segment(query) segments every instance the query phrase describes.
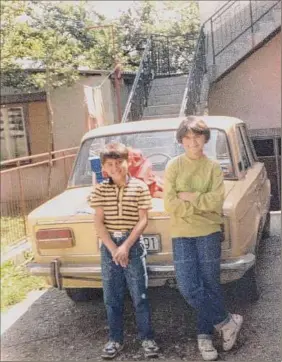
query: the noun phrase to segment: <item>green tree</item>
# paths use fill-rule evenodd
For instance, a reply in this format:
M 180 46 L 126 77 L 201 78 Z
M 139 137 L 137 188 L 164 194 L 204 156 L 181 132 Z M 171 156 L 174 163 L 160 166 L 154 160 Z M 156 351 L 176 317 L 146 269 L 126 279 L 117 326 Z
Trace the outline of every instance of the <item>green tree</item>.
M 97 42 L 96 36 L 87 30 L 93 23 L 82 2 L 74 6 L 68 3 L 40 1 L 29 1 L 25 2 L 11 1 L 1 1 L 1 42 L 2 54 L 1 59 L 2 85 L 16 86 L 22 88 L 34 87 L 38 89 L 44 89 L 46 93 L 49 118 L 49 152 L 53 147 L 53 110 L 51 100 L 51 90 L 64 85 L 71 85 L 79 78 L 79 67 L 87 62 L 86 55 Z M 22 65 L 28 62 L 42 69 L 40 72 L 31 72 L 23 71 Z
M 119 50 L 119 56 L 124 64 L 126 69 L 132 70 L 139 66 L 140 59 L 146 40 L 150 34 L 155 32 L 155 24 L 158 17 L 155 2 L 149 1 L 135 1 L 133 7 L 129 9 L 118 18 L 115 23 L 118 35 Z
M 191 34 L 196 34 L 199 30 L 200 24 L 198 6 L 196 1 L 165 1 L 161 2 L 153 1 L 135 1 L 134 6 L 122 14 L 116 21 L 116 26 L 118 30 L 118 40 L 120 52 L 119 56 L 123 61 L 127 70 L 132 70 L 138 67 L 146 39 L 152 34 L 160 34 L 175 37 L 179 36 L 179 38 L 175 38 L 172 51 L 179 52 L 184 53 L 184 48 L 189 48 L 189 37 L 180 37 L 180 35 Z M 194 42 L 190 44 L 194 47 Z
M 32 86 L 46 91 L 48 108 L 50 117 L 50 138 L 52 138 L 53 114 L 50 98 L 51 89 L 65 85 L 70 85 L 79 78 L 78 68 L 86 63 L 86 55 L 97 42 L 96 37 L 87 29 L 92 23 L 82 3 L 76 6 L 56 2 L 34 1 L 23 2 L 13 1 L 1 1 L 2 16 L 1 37 L 1 68 L 4 85 L 16 86 L 22 88 Z M 21 64 L 30 64 L 44 70 L 40 72 L 24 72 Z M 19 16 L 25 17 L 25 21 L 19 22 Z
M 5 1 L 1 1 L 1 25 L 0 29 L 1 49 L 1 71 L 2 75 L 1 80 L 1 85 L 6 80 L 8 85 L 14 85 L 9 83 L 13 80 L 7 78 L 8 75 L 9 77 L 17 71 L 20 70 L 20 66 L 17 62 L 18 58 L 23 58 L 26 54 L 26 46 L 21 41 L 28 34 L 28 26 L 26 22 L 22 20 L 25 16 L 28 7 L 28 3 L 24 1 Z M 6 77 L 3 77 L 4 74 Z

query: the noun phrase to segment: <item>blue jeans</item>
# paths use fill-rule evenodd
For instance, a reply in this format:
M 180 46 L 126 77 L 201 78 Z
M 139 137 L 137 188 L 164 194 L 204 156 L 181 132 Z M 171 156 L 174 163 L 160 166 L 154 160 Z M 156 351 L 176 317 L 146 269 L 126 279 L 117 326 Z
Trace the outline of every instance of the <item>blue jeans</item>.
M 144 244 L 138 239 L 135 244 L 131 247 L 129 254 L 129 263 L 126 268 L 116 265 L 112 260 L 111 254 L 103 243 L 101 249 L 101 258 L 103 285 L 104 301 L 106 308 L 107 316 L 109 327 L 109 340 L 121 343 L 123 343 L 123 319 L 124 299 L 127 285 L 134 305 L 136 316 L 136 322 L 140 340 L 149 339 L 153 339 L 153 332 L 151 324 L 151 316 L 147 292 L 147 284 L 148 280 L 145 261 L 146 251 Z M 121 245 L 128 235 L 116 238 L 112 236 L 112 239 L 118 246 Z
M 223 325 L 229 321 L 230 317 L 224 306 L 224 299 L 220 283 L 221 232 L 215 233 L 201 237 L 183 237 L 173 238 L 173 250 L 176 275 L 178 287 L 185 300 L 198 312 L 197 321 L 198 338 L 211 338 L 215 326 Z

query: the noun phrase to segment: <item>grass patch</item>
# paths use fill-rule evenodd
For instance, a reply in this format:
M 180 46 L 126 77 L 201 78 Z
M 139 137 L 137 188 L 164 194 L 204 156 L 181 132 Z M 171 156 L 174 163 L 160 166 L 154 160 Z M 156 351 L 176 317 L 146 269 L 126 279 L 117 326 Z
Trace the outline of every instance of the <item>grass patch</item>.
M 24 219 L 20 216 L 16 216 L 18 217 L 2 217 L 0 218 L 1 226 L 1 249 L 2 253 L 10 246 L 26 236 L 25 233 Z
M 12 261 L 8 261 L 4 262 L 1 266 L 1 312 L 6 311 L 10 307 L 24 299 L 30 291 L 35 290 L 40 290 L 44 289 L 48 287 L 45 281 L 44 277 L 33 276 L 29 274 L 26 268 L 26 263 L 30 261 L 32 257 L 30 253 L 26 253 L 26 262 L 20 265 L 15 265 Z

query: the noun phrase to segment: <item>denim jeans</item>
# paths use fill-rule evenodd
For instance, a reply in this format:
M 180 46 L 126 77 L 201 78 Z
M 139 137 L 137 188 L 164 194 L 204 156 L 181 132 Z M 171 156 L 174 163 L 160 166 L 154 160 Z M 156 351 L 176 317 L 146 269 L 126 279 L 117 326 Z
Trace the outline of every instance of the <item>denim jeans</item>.
M 224 300 L 220 282 L 221 232 L 215 233 L 201 237 L 183 237 L 173 238 L 173 250 L 176 275 L 178 287 L 185 300 L 198 312 L 197 321 L 197 330 L 198 338 L 211 338 L 215 325 L 223 325 L 229 321 L 230 317 L 224 306 Z
M 127 285 L 134 305 L 136 316 L 136 322 L 140 340 L 149 339 L 153 339 L 153 332 L 151 324 L 151 315 L 147 293 L 147 283 L 148 281 L 145 260 L 146 252 L 145 246 L 140 239 L 131 247 L 129 254 L 129 263 L 126 268 L 116 265 L 112 260 L 111 254 L 103 243 L 101 249 L 101 257 L 102 271 L 104 299 L 109 327 L 109 340 L 121 343 L 123 343 L 123 320 L 124 298 Z M 121 237 L 112 237 L 112 239 L 118 246 L 121 245 L 128 235 Z

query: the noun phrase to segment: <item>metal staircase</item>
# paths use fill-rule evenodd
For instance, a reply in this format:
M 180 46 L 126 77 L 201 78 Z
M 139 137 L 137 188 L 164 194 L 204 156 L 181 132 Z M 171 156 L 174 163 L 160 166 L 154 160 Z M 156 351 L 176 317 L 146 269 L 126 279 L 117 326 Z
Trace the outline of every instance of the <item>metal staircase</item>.
M 271 1 L 250 0 L 246 1 L 231 0 L 226 3 L 202 25 L 196 41 L 195 33 L 182 36 L 182 41 L 173 43 L 174 38 L 153 35 L 148 39 L 138 71 L 123 115 L 122 122 L 133 121 L 162 117 L 164 118 L 192 114 L 202 114 L 207 111 L 207 102 L 209 89 L 212 83 L 217 81 L 223 77 L 281 30 L 281 0 Z
M 187 76 L 192 66 L 194 52 L 197 41 L 197 32 L 178 36 L 165 36 L 156 34 L 152 34 L 146 43 L 141 61 L 128 99 L 122 119 L 122 122 L 133 121 L 162 117 L 167 117 L 178 116 L 181 107 L 183 95 L 187 81 Z
M 181 106 L 181 104 L 186 83 L 187 75 L 179 75 L 179 76 L 156 78 L 152 80 L 147 106 L 144 110 L 142 120 L 146 119 L 162 117 L 173 117 L 178 116 Z

